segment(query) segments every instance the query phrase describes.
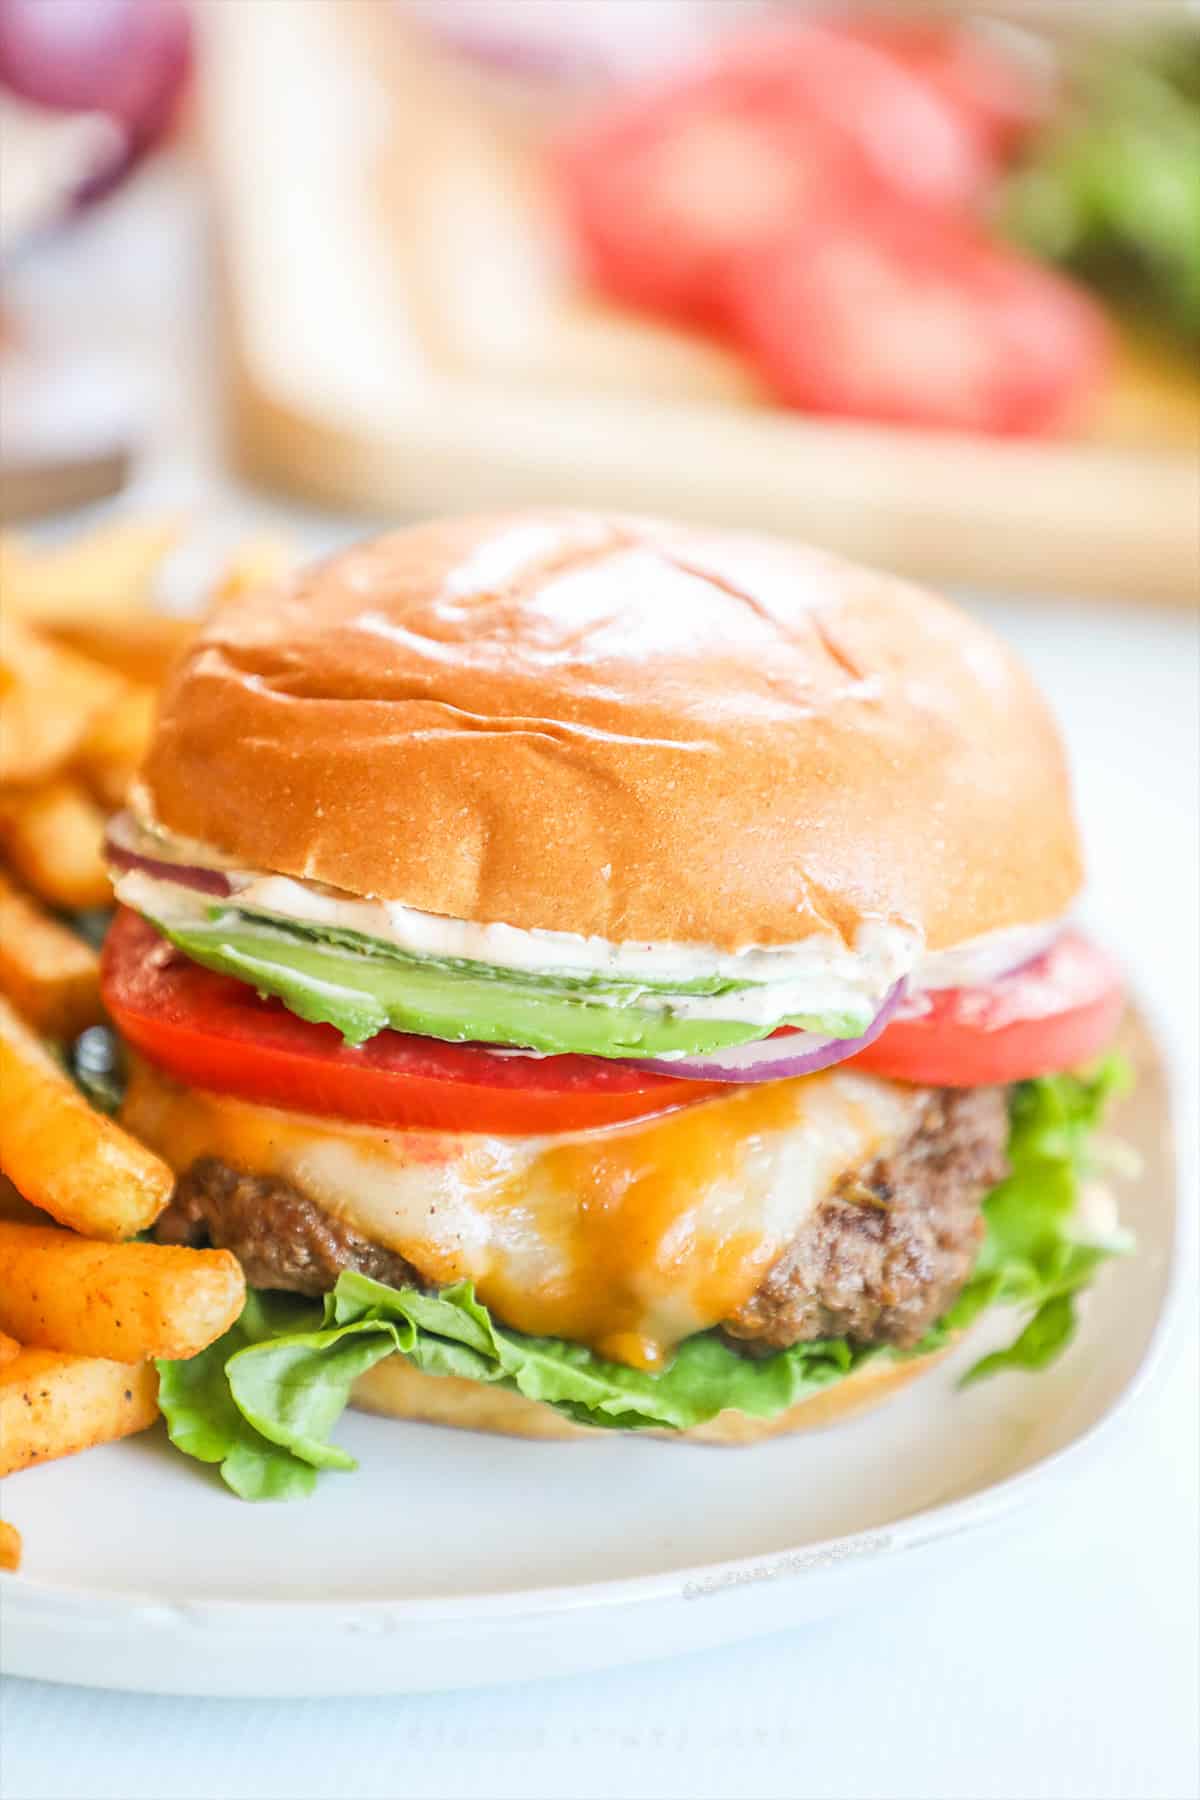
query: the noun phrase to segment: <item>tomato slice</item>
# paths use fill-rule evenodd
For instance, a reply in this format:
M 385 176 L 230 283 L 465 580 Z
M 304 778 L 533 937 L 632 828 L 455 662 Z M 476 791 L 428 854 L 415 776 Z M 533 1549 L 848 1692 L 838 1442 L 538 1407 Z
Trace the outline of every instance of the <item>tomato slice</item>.
M 1086 1064 L 1105 1048 L 1115 1032 L 1124 1005 L 1121 978 L 1112 958 L 1078 933 L 1067 932 L 1041 957 L 990 984 L 973 988 L 932 991 L 924 998 L 922 1011 L 898 1015 L 875 1042 L 845 1065 L 897 1080 L 926 1085 L 962 1087 L 1007 1083 Z
M 932 83 L 870 42 L 812 20 L 796 20 L 736 32 L 692 70 L 620 97 L 577 124 L 557 147 L 555 170 L 563 206 L 587 275 L 619 300 L 708 326 L 726 324 L 725 281 L 746 258 L 801 228 L 815 208 L 845 219 L 866 202 L 960 212 L 976 204 L 991 168 L 974 123 Z
M 862 167 L 891 201 L 959 212 L 976 206 L 986 189 L 993 165 L 974 118 L 910 58 L 840 18 L 772 18 L 732 35 L 713 59 L 725 82 L 790 121 L 819 121 L 859 156 Z
M 817 118 L 791 116 L 755 103 L 752 97 L 718 76 L 627 99 L 578 130 L 559 147 L 555 167 L 561 200 L 586 276 L 620 303 L 673 316 L 686 324 L 720 327 L 724 318 L 724 282 L 728 269 L 803 218 L 814 201 L 836 193 L 847 206 L 863 176 L 851 154 Z
M 727 289 L 732 329 L 770 386 L 788 404 L 813 412 L 989 434 L 1036 434 L 1065 430 L 1085 418 L 1106 373 L 1110 339 L 1104 316 L 1092 300 L 1068 280 L 985 238 L 975 226 L 929 212 L 861 208 L 852 216 L 811 217 L 788 237 L 743 264 Z
M 1049 113 L 1054 95 L 1053 77 L 1041 58 L 1012 53 L 991 37 L 961 21 L 874 14 L 826 19 L 823 27 L 886 56 L 936 93 L 997 163 L 1009 158 Z
M 720 1084 L 680 1082 L 605 1059 L 570 1055 L 537 1058 L 384 1030 L 358 1048 L 348 1046 L 333 1027 L 300 1020 L 277 1001 L 260 999 L 248 985 L 201 968 L 178 953 L 138 914 L 121 908 L 105 942 L 101 971 L 105 1005 L 124 1039 L 151 1062 L 187 1085 L 301 1112 L 388 1127 L 415 1127 L 508 1134 L 546 1133 L 593 1128 L 676 1108 L 720 1091 Z

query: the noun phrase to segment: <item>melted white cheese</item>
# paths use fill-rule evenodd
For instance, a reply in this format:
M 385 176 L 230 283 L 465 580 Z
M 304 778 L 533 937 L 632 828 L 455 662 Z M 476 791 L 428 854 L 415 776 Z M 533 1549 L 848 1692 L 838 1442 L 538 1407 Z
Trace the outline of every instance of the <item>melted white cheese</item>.
M 245 1102 L 181 1089 L 144 1065 L 136 1065 L 123 1117 L 126 1123 L 181 1171 L 206 1154 L 257 1174 L 281 1176 L 373 1241 L 399 1252 L 433 1285 L 468 1279 L 501 1320 L 521 1330 L 583 1342 L 616 1359 L 654 1368 L 680 1339 L 734 1315 L 841 1176 L 889 1148 L 913 1129 L 925 1099 L 922 1091 L 843 1071 L 743 1088 L 655 1118 L 600 1131 L 543 1138 L 372 1128 L 306 1118 Z

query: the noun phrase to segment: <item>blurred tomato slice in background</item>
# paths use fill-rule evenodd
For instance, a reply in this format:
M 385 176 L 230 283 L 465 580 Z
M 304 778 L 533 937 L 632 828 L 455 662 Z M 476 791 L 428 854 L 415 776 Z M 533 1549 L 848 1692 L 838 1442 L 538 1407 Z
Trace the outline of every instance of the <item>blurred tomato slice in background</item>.
M 1075 285 L 988 238 L 972 223 L 887 208 L 871 214 L 817 218 L 741 266 L 729 280 L 732 329 L 772 389 L 787 403 L 812 412 L 993 434 L 1050 433 L 1079 423 L 1102 385 L 1109 359 L 1109 330 L 1101 309 Z
M 859 18 L 849 17 L 832 22 L 828 28 L 889 58 L 939 95 L 944 104 L 970 128 L 980 146 L 996 161 L 1006 161 L 1052 112 L 1057 86 L 1054 64 L 1044 45 L 1028 34 L 1009 31 L 1002 35 L 973 23 L 907 17 L 879 12 Z
M 851 149 L 817 120 L 755 106 L 753 96 L 718 76 L 617 101 L 563 144 L 556 163 L 560 189 L 586 274 L 615 299 L 699 324 L 723 322 L 725 272 L 793 228 L 814 204 L 824 207 L 835 194 L 851 209 L 864 174 Z
M 701 323 L 722 323 L 726 272 L 777 240 L 788 238 L 814 211 L 852 216 L 886 202 L 959 215 L 978 205 L 994 174 L 993 132 L 981 129 L 982 104 L 954 99 L 889 49 L 847 29 L 798 20 L 767 23 L 731 36 L 691 69 L 608 102 L 564 137 L 555 160 L 558 183 L 587 275 L 619 300 Z
M 986 187 L 994 167 L 976 123 L 934 83 L 870 36 L 815 19 L 798 18 L 749 29 L 732 37 L 716 54 L 724 79 L 754 105 L 780 117 L 822 124 L 854 151 L 885 194 L 925 207 L 960 209 L 974 205 Z

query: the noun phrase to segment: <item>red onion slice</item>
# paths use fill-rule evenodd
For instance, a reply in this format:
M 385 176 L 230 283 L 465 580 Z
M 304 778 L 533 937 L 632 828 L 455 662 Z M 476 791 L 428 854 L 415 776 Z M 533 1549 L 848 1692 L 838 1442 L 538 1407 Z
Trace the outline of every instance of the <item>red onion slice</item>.
M 1066 921 L 1060 918 L 1041 924 L 1005 928 L 983 936 L 956 948 L 946 949 L 927 955 L 920 969 L 920 990 L 926 992 L 982 987 L 1003 978 L 1043 956 L 1063 933 Z M 912 1005 L 914 997 L 911 993 L 907 1004 Z
M 852 1057 L 876 1039 L 894 1015 L 904 995 L 906 982 L 902 980 L 891 989 L 867 1031 L 852 1039 L 825 1038 L 810 1032 L 786 1029 L 770 1037 L 702 1057 L 675 1060 L 657 1059 L 630 1059 L 633 1066 L 687 1080 L 719 1081 L 744 1084 L 810 1074 Z
M 105 855 L 110 866 L 117 870 L 138 870 L 155 878 L 194 890 L 226 898 L 235 891 L 235 884 L 227 872 L 202 866 L 186 864 L 171 860 L 154 838 L 138 826 L 127 811 L 111 821 L 105 839 Z
M 895 1017 L 916 1018 L 931 1009 L 931 993 L 949 990 L 922 982 L 902 978 L 890 990 L 867 1030 L 853 1038 L 833 1038 L 785 1027 L 767 1038 L 691 1058 L 614 1058 L 627 1066 L 682 1080 L 747 1084 L 807 1075 L 848 1060 L 874 1042 Z M 125 811 L 110 822 L 105 842 L 107 861 L 117 871 L 138 871 L 165 883 L 222 898 L 230 898 L 248 883 L 246 874 L 173 860 L 169 848 Z M 1033 965 L 1046 954 L 1045 945 L 1062 935 L 1062 921 L 1020 933 L 1006 948 L 1011 960 L 1002 975 L 1014 974 Z M 1002 946 L 984 945 L 990 973 L 985 981 L 956 985 L 957 991 L 968 995 L 975 985 L 986 991 L 1001 977 L 993 970 Z M 487 1046 L 493 1055 L 536 1057 L 545 1054 L 517 1047 Z

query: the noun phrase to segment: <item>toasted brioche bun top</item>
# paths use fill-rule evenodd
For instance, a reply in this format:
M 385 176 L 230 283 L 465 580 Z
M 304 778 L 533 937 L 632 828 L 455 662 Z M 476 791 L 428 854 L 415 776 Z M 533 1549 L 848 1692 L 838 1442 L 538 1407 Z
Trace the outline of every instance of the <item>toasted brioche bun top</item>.
M 794 544 L 632 518 L 533 512 L 439 521 L 363 544 L 276 585 L 236 596 L 218 609 L 168 684 L 137 804 L 147 818 L 253 868 L 314 880 L 456 918 L 636 941 L 738 946 L 789 943 L 831 929 L 849 943 L 866 920 L 917 926 L 932 950 L 1063 913 L 1080 883 L 1079 852 L 1061 746 L 1046 708 L 1019 662 L 980 624 L 918 588 Z

